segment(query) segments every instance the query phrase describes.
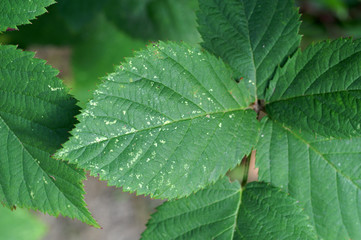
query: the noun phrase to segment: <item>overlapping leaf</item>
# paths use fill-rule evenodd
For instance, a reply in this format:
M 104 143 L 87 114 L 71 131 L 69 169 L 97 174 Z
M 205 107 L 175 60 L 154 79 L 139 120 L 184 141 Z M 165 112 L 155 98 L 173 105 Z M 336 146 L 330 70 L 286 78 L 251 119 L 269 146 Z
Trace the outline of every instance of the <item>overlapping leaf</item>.
M 289 192 L 291 196 L 298 200 L 310 217 L 320 237 L 324 239 L 361 239 L 361 233 L 361 180 L 361 138 L 344 139 L 342 140 L 325 138 L 302 132 L 285 127 L 279 123 L 264 119 L 260 139 L 257 145 L 257 164 L 259 168 L 259 180 L 271 182 Z
M 77 112 L 75 101 L 66 92 L 61 81 L 56 78 L 57 71 L 45 65 L 43 60 L 33 59 L 33 53 L 16 50 L 15 46 L 0 46 L 0 175 L 0 199 L 3 204 L 11 208 L 15 206 L 30 208 L 54 215 L 62 214 L 96 226 L 98 226 L 86 208 L 83 199 L 84 192 L 82 182 L 85 177 L 84 171 L 76 169 L 74 165 L 59 161 L 50 158 L 50 154 L 54 153 L 68 137 L 68 132 L 75 121 L 74 116 Z
M 313 131 L 326 137 L 331 136 L 338 137 L 361 136 L 361 40 L 340 39 L 335 41 L 319 43 L 311 46 L 301 53 L 300 51 L 288 61 L 284 68 L 278 70 L 267 93 L 268 93 L 266 109 L 271 118 L 285 123 L 290 126 L 294 126 L 304 130 Z
M 289 197 L 278 189 L 263 183 L 254 183 L 247 185 L 246 190 L 242 191 L 240 185 L 236 182 L 230 183 L 227 178 L 223 178 L 215 184 L 188 197 L 173 201 L 167 202 L 160 206 L 157 211 L 148 222 L 147 229 L 142 235 L 142 239 L 154 239 L 158 240 L 165 239 L 243 239 L 248 240 L 253 239 L 257 240 L 270 239 L 317 239 L 314 230 L 310 224 L 307 217 L 294 199 Z
M 25 1 L 21 0 L 2 0 L 0 6 L 0 32 L 4 31 L 8 28 L 17 28 L 18 25 L 30 23 L 29 20 L 33 19 L 37 16 L 42 14 L 46 12 L 45 6 L 46 7 L 56 2 L 53 0 L 29 0 Z
M 231 70 L 224 65 L 222 61 L 207 53 L 184 44 L 166 43 L 155 43 L 146 50 L 139 52 L 137 56 L 118 68 L 115 73 L 108 76 L 95 92 L 94 98 L 79 117 L 80 122 L 72 132 L 73 136 L 55 156 L 67 160 L 91 171 L 92 175 L 99 174 L 101 179 L 107 180 L 110 185 L 121 186 L 128 191 L 136 191 L 140 194 L 150 194 L 155 197 L 172 198 L 187 195 L 215 181 L 238 163 L 252 149 L 258 130 L 258 124 L 254 111 L 246 109 L 250 100 L 245 88 L 240 88 L 233 80 Z
M 265 89 L 277 66 L 285 61 L 287 57 L 295 51 L 299 45 L 301 37 L 298 33 L 300 22 L 298 21 L 299 15 L 294 5 L 294 1 L 288 0 L 256 0 L 252 1 L 246 0 L 199 0 L 200 10 L 198 14 L 199 30 L 204 41 L 203 46 L 207 49 L 219 56 L 225 61 L 234 69 L 237 76 L 247 83 L 249 88 L 253 95 L 263 99 Z

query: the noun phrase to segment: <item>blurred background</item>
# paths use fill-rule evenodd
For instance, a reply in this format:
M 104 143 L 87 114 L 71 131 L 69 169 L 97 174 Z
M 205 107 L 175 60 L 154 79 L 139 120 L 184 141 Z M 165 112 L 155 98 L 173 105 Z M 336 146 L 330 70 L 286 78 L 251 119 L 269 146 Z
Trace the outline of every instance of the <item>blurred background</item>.
M 9 29 L 6 33 L 0 35 L 0 44 L 16 44 L 22 49 L 36 52 L 36 57 L 44 59 L 51 65 L 59 70 L 59 76 L 70 89 L 71 94 L 78 100 L 81 107 L 85 106 L 97 84 L 101 83 L 101 78 L 112 72 L 117 65 L 127 57 L 133 56 L 133 52 L 144 48 L 153 41 L 162 40 L 184 41 L 196 46 L 202 41 L 197 29 L 196 16 L 197 0 L 58 0 L 57 4 L 50 6 L 47 13 L 32 21 L 32 24 L 20 26 L 18 30 Z M 85 199 L 91 212 L 103 229 L 96 229 L 77 221 L 61 217 L 57 218 L 34 212 L 20 209 L 12 212 L 0 206 L 0 240 L 37 240 L 41 239 L 52 240 L 64 239 L 75 240 L 92 239 L 113 240 L 125 240 L 139 239 L 141 234 L 150 215 L 162 201 L 126 193 L 112 187 L 107 187 L 105 182 L 101 182 L 93 177 L 88 177 L 84 184 L 87 193 Z M 302 49 L 312 42 L 333 38 L 353 36 L 355 38 L 361 37 L 361 0 L 298 0 L 297 4 L 302 14 L 301 34 L 303 34 Z

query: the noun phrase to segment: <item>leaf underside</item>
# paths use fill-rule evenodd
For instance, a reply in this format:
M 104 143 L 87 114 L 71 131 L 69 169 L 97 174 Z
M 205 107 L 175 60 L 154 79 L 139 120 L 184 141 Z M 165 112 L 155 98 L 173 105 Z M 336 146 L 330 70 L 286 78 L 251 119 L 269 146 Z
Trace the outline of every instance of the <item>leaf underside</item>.
M 361 135 L 361 48 L 361 40 L 340 39 L 330 42 L 326 42 L 318 43 L 309 47 L 303 52 L 299 51 L 286 63 L 284 67 L 279 69 L 271 83 L 267 93 L 267 103 L 266 108 L 267 112 L 271 118 L 284 123 L 289 126 L 304 130 L 311 131 L 326 137 L 338 137 L 347 138 Z
M 121 187 L 127 191 L 135 191 L 139 194 L 150 194 L 154 197 L 163 198 L 173 198 L 187 195 L 215 181 L 240 162 L 244 155 L 249 154 L 255 142 L 258 131 L 258 125 L 255 112 L 246 109 L 250 100 L 246 90 L 232 79 L 232 72 L 218 59 L 207 53 L 183 44 L 161 43 L 148 46 L 148 49 L 137 53 L 136 57 L 129 59 L 127 63 L 119 67 L 114 74 L 110 74 L 95 92 L 94 98 L 78 118 L 80 122 L 72 132 L 73 136 L 55 156 L 67 160 L 91 171 L 92 175 L 99 174 L 101 179 L 107 180 L 109 184 Z
M 20 0 L 1 0 L 0 11 L 0 32 L 4 31 L 8 28 L 12 28 L 16 29 L 18 25 L 26 24 L 31 23 L 28 21 L 33 19 L 37 16 L 42 14 L 46 12 L 45 6 L 46 7 L 56 2 L 53 0 L 26 0 L 28 1 Z
M 253 96 L 263 99 L 265 90 L 269 81 L 273 74 L 276 67 L 284 62 L 289 55 L 295 52 L 300 43 L 301 37 L 298 33 L 300 24 L 298 11 L 296 10 L 294 1 L 286 0 L 274 0 L 270 1 L 260 0 L 248 1 L 250 0 L 199 0 L 200 10 L 198 14 L 199 30 L 204 41 L 203 46 L 211 52 L 220 57 L 234 69 L 236 76 L 246 83 L 248 88 Z
M 228 178 L 223 178 L 212 185 L 186 198 L 167 202 L 160 206 L 147 224 L 147 229 L 142 235 L 142 240 L 153 239 L 222 239 L 226 240 L 239 239 L 259 239 L 317 239 L 314 229 L 309 223 L 308 217 L 304 213 L 295 200 L 291 198 L 285 193 L 276 188 L 264 183 L 254 183 L 248 184 L 243 192 L 238 182 L 229 183 Z
M 82 182 L 85 177 L 85 172 L 77 169 L 74 165 L 52 159 L 49 157 L 68 138 L 68 133 L 75 121 L 74 116 L 78 111 L 74 100 L 67 94 L 61 81 L 55 77 L 58 72 L 45 64 L 43 60 L 33 59 L 33 53 L 17 50 L 15 46 L 0 46 L 0 140 L 0 200 L 6 206 L 11 208 L 15 206 L 35 209 L 51 215 L 61 215 L 78 219 L 89 224 L 98 226 L 86 208 L 83 198 L 84 192 Z
M 361 234 L 361 186 L 361 164 L 360 160 L 361 154 L 361 138 L 343 139 L 342 140 L 322 137 L 313 135 L 303 131 L 293 130 L 278 123 L 265 118 L 257 148 L 257 167 L 259 167 L 259 180 L 269 182 L 289 192 L 291 196 L 298 200 L 310 218 L 312 223 L 316 228 L 318 235 L 324 239 L 361 239 Z

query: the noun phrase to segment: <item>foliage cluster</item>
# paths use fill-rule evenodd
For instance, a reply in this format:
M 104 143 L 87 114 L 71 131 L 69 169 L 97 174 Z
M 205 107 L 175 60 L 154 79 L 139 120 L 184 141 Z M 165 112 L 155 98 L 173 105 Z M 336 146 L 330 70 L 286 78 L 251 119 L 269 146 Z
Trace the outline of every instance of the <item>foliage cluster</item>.
M 85 178 L 85 170 L 114 186 L 127 191 L 168 199 L 151 218 L 142 239 L 361 239 L 360 181 L 361 131 L 361 40 L 341 39 L 313 44 L 303 51 L 299 49 L 301 38 L 299 34 L 300 16 L 292 0 L 199 0 L 198 28 L 203 40 L 201 46 L 165 41 L 155 42 L 126 60 L 111 73 L 106 76 L 94 92 L 93 97 L 80 112 L 75 99 L 68 94 L 68 90 L 56 76 L 57 72 L 42 60 L 33 58 L 33 54 L 16 49 L 14 45 L 0 45 L 0 200 L 5 206 L 35 209 L 55 216 L 60 214 L 99 227 L 85 206 L 82 182 Z M 157 32 L 158 36 L 170 36 L 188 30 L 185 26 L 151 17 L 145 21 L 154 29 L 149 33 L 133 27 L 138 25 L 141 17 L 168 15 L 161 4 L 168 8 L 178 7 L 169 1 L 109 1 L 92 1 L 87 12 L 95 15 L 95 9 L 104 8 L 104 13 L 97 17 L 106 24 L 110 20 L 126 31 L 133 31 L 140 37 Z M 0 32 L 24 23 L 43 13 L 53 0 L 33 0 L 17 2 L 6 0 L 0 8 Z M 259 168 L 259 182 L 248 183 L 230 182 L 226 173 L 240 164 L 246 171 L 252 151 L 256 151 L 256 163 Z M 65 18 L 58 21 L 70 21 L 74 32 L 84 28 L 94 15 L 82 13 L 73 14 L 71 4 L 84 4 L 89 1 L 64 1 L 55 8 L 64 13 Z M 112 12 L 111 5 L 140 14 L 134 19 L 128 19 L 122 14 Z M 173 32 L 172 25 L 180 27 Z

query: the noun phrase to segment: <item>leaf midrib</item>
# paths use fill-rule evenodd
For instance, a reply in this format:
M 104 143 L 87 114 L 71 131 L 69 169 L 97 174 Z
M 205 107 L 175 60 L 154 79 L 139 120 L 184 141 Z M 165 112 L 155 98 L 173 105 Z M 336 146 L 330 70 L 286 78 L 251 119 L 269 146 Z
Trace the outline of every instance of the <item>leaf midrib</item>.
M 361 191 L 361 187 L 354 182 L 351 178 L 343 173 L 343 171 L 339 170 L 333 163 L 326 158 L 324 154 L 323 154 L 314 147 L 314 146 L 301 136 L 297 134 L 289 128 L 277 122 L 273 121 L 274 122 L 277 124 L 279 124 L 285 131 L 289 132 L 295 137 L 305 144 L 306 145 L 323 159 L 327 164 L 333 168 L 336 173 L 338 173 L 346 179 L 348 179 L 357 189 Z
M 109 137 L 110 138 L 106 137 L 106 139 L 100 141 L 94 142 L 92 142 L 86 145 L 81 146 L 77 148 L 71 148 L 71 151 L 81 149 L 88 146 L 95 144 L 97 144 L 114 139 L 119 137 L 126 136 L 142 132 L 159 128 L 170 125 L 176 123 L 185 121 L 189 121 L 194 119 L 202 117 L 206 117 L 208 115 L 212 116 L 213 115 L 222 113 L 225 114 L 240 111 L 244 111 L 250 109 L 250 107 L 242 107 L 244 108 L 239 108 L 226 110 L 213 112 L 206 113 L 194 116 L 194 117 L 185 118 L 177 120 L 172 121 L 168 123 L 156 125 L 150 127 L 137 130 L 131 132 L 118 135 Z M 82 133 L 89 133 L 94 134 L 93 132 L 89 132 L 85 131 L 82 130 Z M 72 131 L 73 136 L 70 138 L 74 138 L 74 133 L 76 132 Z M 76 129 L 78 128 L 73 128 Z M 101 136 L 104 137 L 106 136 Z
M 255 62 L 255 59 L 251 42 L 250 36 L 249 23 L 249 19 L 246 17 L 247 25 L 247 33 L 248 31 L 247 37 L 249 46 L 249 50 L 251 54 L 251 58 L 253 67 L 254 78 L 256 78 L 253 80 L 255 85 L 254 86 L 255 101 L 256 103 L 258 99 L 257 88 L 257 70 Z M 245 16 L 247 16 L 244 5 L 244 2 L 242 9 L 243 7 L 244 16 Z M 249 15 L 252 16 L 253 12 L 254 9 L 253 9 L 251 14 Z M 240 33 L 239 31 L 240 35 L 243 35 Z
M 40 168 L 43 174 L 44 175 L 48 176 L 48 181 L 49 179 L 58 190 L 59 194 L 60 193 L 71 203 L 87 218 L 87 213 L 85 213 L 74 204 L 63 192 L 59 189 L 57 185 L 54 181 L 47 173 L 35 160 L 35 158 L 28 150 L 23 144 L 17 136 L 11 129 L 7 123 L 0 117 L 0 119 L 5 125 L 8 128 L 9 132 L 10 133 L 11 133 L 22 147 L 27 154 L 29 154 L 29 155 L 33 161 L 38 167 L 39 170 Z M 26 183 L 25 179 L 23 179 L 23 181 L 29 191 L 28 186 Z M 30 199 L 32 199 L 32 198 L 30 195 Z M 30 206 L 25 206 L 25 205 L 23 206 L 28 207 Z M 30 201 L 32 202 L 34 201 L 32 200 Z M 33 203 L 31 204 L 35 205 Z M 41 150 L 40 148 L 39 150 Z M 49 202 L 50 204 L 50 201 Z M 60 210 L 59 211 L 60 213 Z

